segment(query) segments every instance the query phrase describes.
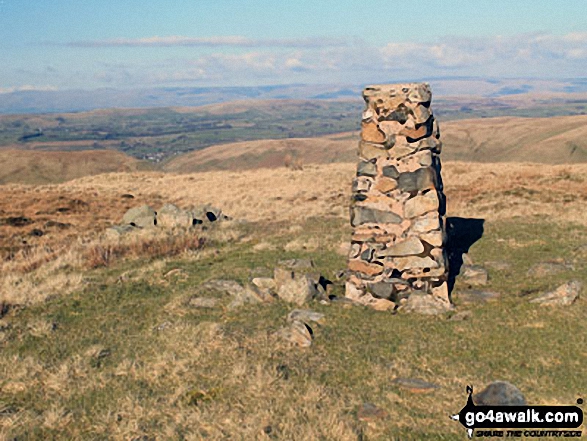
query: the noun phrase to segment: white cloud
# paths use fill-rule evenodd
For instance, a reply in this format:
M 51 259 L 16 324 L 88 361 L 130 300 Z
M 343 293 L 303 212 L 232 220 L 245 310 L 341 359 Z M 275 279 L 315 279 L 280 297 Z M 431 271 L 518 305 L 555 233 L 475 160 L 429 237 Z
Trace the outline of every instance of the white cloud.
M 90 48 L 93 47 L 170 47 L 177 46 L 200 47 L 275 47 L 306 48 L 330 46 L 344 46 L 348 44 L 347 38 L 309 38 L 287 39 L 252 39 L 241 36 L 188 37 L 182 36 L 154 36 L 145 38 L 127 39 L 121 38 L 117 39 L 101 40 L 77 41 L 66 43 L 65 46 Z
M 4 88 L 0 88 L 0 94 L 25 91 L 57 91 L 59 88 L 52 86 L 48 85 L 42 86 L 38 86 L 27 84 L 21 86 Z

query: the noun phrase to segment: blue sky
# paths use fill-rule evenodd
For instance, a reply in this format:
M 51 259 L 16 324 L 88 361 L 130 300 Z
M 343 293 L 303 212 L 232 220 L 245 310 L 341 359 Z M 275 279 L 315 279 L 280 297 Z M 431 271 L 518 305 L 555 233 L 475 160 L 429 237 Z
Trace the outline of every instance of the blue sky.
M 31 89 L 89 89 L 103 87 L 228 86 L 299 83 L 335 83 L 358 84 L 376 81 L 444 76 L 467 76 L 569 78 L 587 76 L 587 5 L 584 0 L 569 0 L 565 2 L 516 0 L 427 0 L 384 1 L 316 0 L 279 1 L 261 0 L 176 0 L 172 1 L 126 0 L 0 0 L 0 91 Z

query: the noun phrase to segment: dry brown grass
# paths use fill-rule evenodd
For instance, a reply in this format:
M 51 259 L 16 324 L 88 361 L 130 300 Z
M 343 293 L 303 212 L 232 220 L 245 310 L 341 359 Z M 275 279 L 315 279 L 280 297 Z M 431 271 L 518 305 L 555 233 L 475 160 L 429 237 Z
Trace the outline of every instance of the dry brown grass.
M 222 208 L 225 213 L 237 219 L 267 223 L 283 223 L 294 227 L 315 216 L 347 219 L 351 180 L 354 173 L 354 164 L 307 165 L 302 171 L 262 169 L 238 172 L 210 172 L 187 175 L 152 173 L 121 173 L 87 177 L 62 185 L 37 187 L 6 185 L 1 194 L 0 217 L 27 216 L 33 223 L 22 227 L 0 226 L 0 247 L 3 251 L 0 266 L 0 302 L 23 304 L 35 303 L 59 293 L 70 292 L 80 286 L 83 268 L 102 266 L 122 257 L 158 256 L 171 255 L 200 246 L 200 238 L 182 235 L 138 235 L 135 242 L 112 243 L 98 238 L 105 228 L 120 221 L 126 209 L 146 202 L 157 208 L 167 201 L 182 206 L 208 203 Z M 553 222 L 587 225 L 584 206 L 587 200 L 587 165 L 492 164 L 445 162 L 443 171 L 449 216 L 476 217 L 488 220 L 515 219 L 530 221 L 548 219 Z M 70 224 L 68 228 L 44 227 L 49 220 Z M 29 232 L 36 228 L 43 230 L 45 234 L 40 237 L 30 236 Z M 287 244 L 288 251 L 301 249 L 295 240 Z M 216 233 L 227 236 L 239 234 L 229 228 Z M 122 199 L 121 193 L 133 193 L 136 199 Z
M 172 257 L 184 253 L 200 249 L 204 243 L 204 238 L 195 235 L 191 232 L 185 231 L 180 233 L 163 235 L 163 237 L 141 238 L 134 237 L 129 241 L 113 243 L 96 243 L 86 247 L 83 253 L 83 258 L 88 268 L 93 269 L 100 267 L 107 267 L 126 258 L 130 258 L 134 259 L 143 258 L 154 259 L 164 257 Z
M 486 118 L 441 122 L 444 161 L 458 161 L 491 163 L 496 162 L 533 162 L 545 164 L 581 163 L 587 161 L 587 115 L 545 118 L 520 118 L 512 117 Z M 284 156 L 304 157 L 304 164 L 325 164 L 339 162 L 356 162 L 356 150 L 358 142 L 358 132 L 348 132 L 323 137 L 273 140 L 258 140 L 218 145 L 176 157 L 163 166 L 163 170 L 184 173 L 218 170 L 243 170 L 267 167 L 274 168 L 282 166 Z
M 271 169 L 179 175 L 156 173 L 118 173 L 88 177 L 55 186 L 3 186 L 0 218 L 25 215 L 33 222 L 23 227 L 0 226 L 0 242 L 14 251 L 0 263 L 0 302 L 30 306 L 17 317 L 0 318 L 0 344 L 9 351 L 0 361 L 0 439 L 25 433 L 32 439 L 139 439 L 143 436 L 165 439 L 321 440 L 393 439 L 395 433 L 462 439 L 465 433 L 446 416 L 464 405 L 466 383 L 481 386 L 494 379 L 511 379 L 533 404 L 569 404 L 582 389 L 581 378 L 564 378 L 571 369 L 581 372 L 579 342 L 565 339 L 583 330 L 584 300 L 563 311 L 542 311 L 513 295 L 527 269 L 523 261 L 513 281 L 507 274 L 491 273 L 493 281 L 502 279 L 503 302 L 474 309 L 474 318 L 463 322 L 418 317 L 390 316 L 364 310 L 312 304 L 312 308 L 327 314 L 327 324 L 315 328 L 315 343 L 307 350 L 288 347 L 274 335 L 291 308 L 278 302 L 236 311 L 220 308 L 213 311 L 188 309 L 185 304 L 202 282 L 211 278 L 247 278 L 254 267 L 272 265 L 288 251 L 321 260 L 339 245 L 344 232 L 354 164 L 306 165 L 302 171 Z M 494 229 L 504 219 L 509 226 L 549 218 L 553 223 L 587 225 L 583 209 L 587 196 L 587 165 L 490 164 L 445 162 L 443 172 L 448 200 L 448 216 L 486 218 L 493 236 L 506 235 L 506 240 L 483 246 L 508 248 L 512 259 L 524 260 L 524 250 L 540 248 L 545 232 L 526 230 L 521 236 Z M 117 241 L 100 237 L 104 228 L 119 221 L 126 208 L 148 202 L 157 208 L 166 201 L 182 206 L 211 203 L 233 217 L 254 222 L 247 238 L 230 221 L 205 234 L 220 242 L 237 242 L 233 247 L 208 247 L 187 259 L 161 259 L 117 269 L 113 257 L 173 254 L 196 246 L 200 238 L 177 231 L 145 230 Z M 415 397 L 390 383 L 395 376 L 419 377 L 442 385 L 434 394 Z M 389 411 L 389 419 L 367 423 L 357 420 L 356 409 L 367 400 Z M 67 229 L 43 226 L 50 219 L 72 224 Z M 46 231 L 40 238 L 27 235 L 36 226 Z M 106 271 L 87 271 L 87 267 L 112 264 Z M 262 239 L 268 245 L 256 253 L 253 244 Z M 320 220 L 315 231 L 306 228 L 316 216 Z M 35 305 L 57 295 L 61 301 Z M 122 193 L 133 193 L 136 199 L 121 199 Z
M 17 149 L 4 149 L 0 150 L 0 184 L 11 183 L 44 184 L 62 182 L 84 176 L 117 171 L 121 172 L 137 170 L 141 162 L 123 153 L 111 150 L 72 151 L 68 152 L 58 151 L 33 151 Z M 53 146 L 49 145 L 44 147 L 57 147 L 63 149 L 66 145 L 59 145 Z

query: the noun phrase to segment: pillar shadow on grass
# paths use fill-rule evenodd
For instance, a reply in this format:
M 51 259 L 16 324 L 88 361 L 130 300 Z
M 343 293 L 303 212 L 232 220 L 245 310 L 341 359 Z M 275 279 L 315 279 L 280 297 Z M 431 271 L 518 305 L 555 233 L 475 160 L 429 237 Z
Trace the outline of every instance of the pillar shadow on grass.
M 449 293 L 452 293 L 457 275 L 459 274 L 463 263 L 462 254 L 468 252 L 471 246 L 483 236 L 485 219 L 453 217 L 448 217 L 446 220 L 446 228 L 447 238 L 446 249 L 449 267 L 448 284 Z

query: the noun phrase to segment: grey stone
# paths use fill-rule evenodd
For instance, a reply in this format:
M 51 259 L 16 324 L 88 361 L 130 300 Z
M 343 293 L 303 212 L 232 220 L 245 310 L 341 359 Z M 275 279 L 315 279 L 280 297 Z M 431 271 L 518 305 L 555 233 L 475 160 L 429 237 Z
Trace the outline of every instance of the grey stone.
M 246 286 L 241 290 L 234 293 L 231 301 L 228 306 L 229 309 L 234 309 L 242 306 L 248 304 L 253 304 L 262 303 L 268 300 L 262 296 L 257 290 L 250 286 Z
M 295 309 L 288 314 L 287 319 L 289 321 L 299 321 L 307 324 L 311 322 L 320 323 L 318 324 L 323 324 L 325 319 L 325 315 L 324 314 L 309 310 L 305 310 Z
M 275 281 L 273 278 L 265 277 L 256 277 L 251 280 L 251 283 L 255 286 L 260 289 L 267 290 L 274 290 L 276 286 Z
M 422 215 L 428 212 L 438 210 L 439 204 L 438 196 L 436 191 L 432 190 L 422 195 L 418 195 L 406 201 L 404 208 L 404 213 L 407 218 L 414 218 Z
M 396 179 L 401 175 L 398 171 L 395 166 L 386 166 L 382 168 L 382 172 L 383 176 L 394 179 Z
M 471 286 L 483 286 L 487 284 L 488 278 L 488 274 L 486 270 L 482 267 L 477 265 L 462 265 L 460 273 L 460 277 L 462 282 Z
M 566 306 L 572 304 L 579 296 L 582 286 L 581 282 L 574 280 L 561 285 L 553 291 L 541 295 L 530 301 L 533 303 L 538 303 L 542 305 L 557 306 Z
M 191 217 L 192 221 L 192 225 L 198 225 L 209 222 L 213 222 L 224 219 L 224 217 L 222 214 L 222 210 L 216 207 L 209 205 L 197 205 L 192 207 L 188 212 Z
M 391 299 L 393 295 L 394 290 L 394 286 L 391 282 L 385 281 L 386 282 L 369 283 L 366 287 L 367 291 L 374 295 L 375 297 L 387 299 Z
M 383 250 L 378 252 L 378 255 L 385 256 L 392 256 L 396 257 L 405 256 L 416 255 L 420 254 L 424 251 L 424 247 L 422 243 L 418 238 L 414 237 L 410 237 L 405 240 L 396 243 Z
M 522 406 L 527 404 L 525 398 L 522 393 L 517 387 L 510 383 L 505 381 L 495 381 L 488 385 L 484 390 L 477 394 L 473 395 L 473 402 L 478 406 Z
M 378 210 L 361 207 L 353 207 L 351 210 L 351 225 L 355 227 L 367 223 L 379 223 L 386 224 L 384 223 L 398 224 L 402 222 L 402 218 L 398 215 L 392 212 Z
M 412 192 L 431 188 L 435 188 L 435 171 L 430 167 L 423 167 L 413 172 L 401 173 L 398 179 L 398 187 L 405 192 Z
M 306 275 L 296 273 L 290 270 L 286 270 L 279 268 L 275 268 L 274 277 L 276 285 L 276 292 L 278 297 L 283 300 L 290 303 L 294 303 L 300 306 L 308 302 L 318 294 L 314 281 Z
M 404 304 L 399 309 L 405 312 L 410 312 L 428 315 L 436 315 L 448 312 L 453 309 L 453 306 L 449 303 L 442 301 L 427 293 L 423 292 L 413 291 L 409 296 Z
M 369 160 L 383 157 L 384 158 L 389 157 L 389 152 L 381 145 L 364 141 L 360 141 L 359 146 L 359 153 L 360 157 L 366 160 Z
M 294 320 L 287 326 L 281 329 L 276 334 L 281 338 L 297 346 L 302 347 L 310 347 L 312 343 L 312 335 L 311 328 L 304 323 L 297 320 Z
M 357 176 L 362 176 L 375 177 L 377 173 L 376 165 L 371 162 L 363 161 L 362 161 L 358 163 L 357 172 Z
M 357 418 L 361 421 L 366 421 L 366 422 L 384 419 L 386 419 L 389 417 L 389 413 L 385 410 L 371 403 L 366 402 L 361 405 L 357 411 Z
M 245 289 L 239 283 L 233 280 L 214 279 L 204 283 L 198 288 L 202 291 L 210 291 L 232 296 L 239 295 Z
M 441 228 L 441 224 L 440 219 L 438 213 L 434 214 L 429 214 L 425 216 L 417 218 L 413 221 L 412 228 L 413 231 L 419 233 L 423 233 L 438 230 Z
M 129 209 L 123 217 L 122 221 L 124 224 L 131 225 L 143 228 L 152 227 L 156 226 L 156 213 L 151 207 L 147 205 L 143 205 Z
M 157 213 L 157 226 L 169 227 L 182 226 L 188 227 L 193 224 L 192 220 L 193 220 L 191 213 L 176 206 L 172 204 L 165 204 Z
M 394 259 L 393 261 L 395 265 L 400 271 L 406 269 L 417 269 L 434 268 L 438 268 L 439 266 L 435 260 L 428 256 L 424 257 L 412 256 L 408 256 L 406 257 L 399 257 Z

